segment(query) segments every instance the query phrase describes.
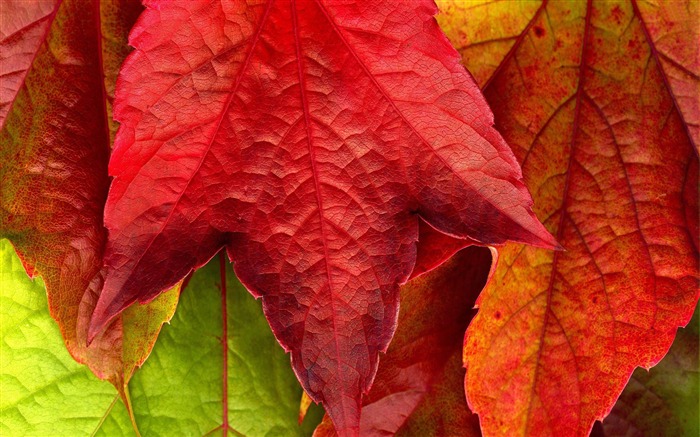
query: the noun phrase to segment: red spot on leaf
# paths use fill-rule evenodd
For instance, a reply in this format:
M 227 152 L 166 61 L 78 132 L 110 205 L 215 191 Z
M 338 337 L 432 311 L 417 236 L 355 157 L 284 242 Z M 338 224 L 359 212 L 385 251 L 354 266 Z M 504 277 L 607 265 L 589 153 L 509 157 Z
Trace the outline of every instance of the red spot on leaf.
M 617 24 L 621 24 L 622 18 L 624 14 L 619 5 L 615 5 L 611 10 L 611 14 L 613 18 Z

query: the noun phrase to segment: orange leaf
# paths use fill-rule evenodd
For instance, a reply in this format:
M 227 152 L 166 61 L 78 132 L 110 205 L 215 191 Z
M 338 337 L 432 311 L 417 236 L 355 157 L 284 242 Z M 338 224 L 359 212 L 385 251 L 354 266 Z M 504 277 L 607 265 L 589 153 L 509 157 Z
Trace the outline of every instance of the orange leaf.
M 442 2 L 442 25 L 481 84 L 495 115 L 496 125 L 511 146 L 523 168 L 525 182 L 535 198 L 536 213 L 567 251 L 553 252 L 511 244 L 501 250 L 499 267 L 477 303 L 481 308 L 467 331 L 464 347 L 468 401 L 473 410 L 479 414 L 484 435 L 587 435 L 596 419 L 606 417 L 636 366 L 651 367 L 667 353 L 678 327 L 688 323 L 698 299 L 697 204 L 698 198 L 697 119 L 698 61 L 697 2 L 665 2 L 653 7 L 634 1 L 591 1 L 587 2 L 545 2 L 537 4 Z

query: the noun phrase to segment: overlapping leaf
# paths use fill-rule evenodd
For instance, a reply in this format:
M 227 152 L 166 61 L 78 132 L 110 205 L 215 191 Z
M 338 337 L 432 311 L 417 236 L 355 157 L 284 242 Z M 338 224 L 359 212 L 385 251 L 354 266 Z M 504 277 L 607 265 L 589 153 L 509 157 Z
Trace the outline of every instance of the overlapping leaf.
M 419 214 L 439 231 L 489 244 L 515 240 L 551 248 L 556 243 L 536 220 L 515 159 L 493 126 L 489 108 L 434 21 L 435 6 L 428 0 L 415 2 L 293 2 L 149 1 L 129 40 L 136 49 L 122 67 L 114 114 L 121 123 L 109 171 L 114 175 L 104 219 L 111 233 L 107 251 L 108 277 L 91 325 L 93 335 L 132 301 L 150 301 L 225 246 L 241 280 L 255 296 L 262 296 L 265 313 L 279 342 L 291 353 L 294 370 L 309 394 L 324 403 L 341 433 L 354 434 L 358 430 L 361 393 L 368 390 L 376 370 L 378 352 L 386 348 L 396 326 L 399 284 L 406 281 L 414 266 Z
M 3 1 L 0 25 L 1 84 L 0 100 L 0 236 L 10 238 L 30 276 L 40 275 L 46 284 L 51 315 L 57 320 L 69 351 L 80 362 L 86 363 L 97 375 L 121 387 L 148 354 L 163 321 L 171 317 L 177 298 L 177 291 L 170 292 L 149 306 L 131 308 L 87 348 L 86 343 L 88 323 L 103 281 L 102 258 L 106 234 L 102 221 L 109 180 L 107 166 L 110 151 L 109 118 L 109 91 L 113 86 L 117 68 L 126 53 L 126 33 L 141 7 L 137 0 L 104 0 L 88 4 L 80 1 L 65 0 L 61 1 Z
M 478 302 L 480 309 L 465 338 L 466 389 L 470 405 L 480 416 L 485 435 L 587 435 L 595 419 L 606 416 L 636 366 L 654 366 L 667 352 L 678 327 L 687 323 L 698 300 L 697 241 L 698 160 L 693 145 L 698 116 L 697 102 L 686 98 L 697 85 L 697 2 L 666 2 L 653 5 L 630 1 L 547 2 L 516 5 L 524 12 L 516 15 L 508 2 L 443 2 L 443 24 L 456 47 L 462 47 L 465 64 L 474 70 L 495 113 L 496 124 L 521 162 L 525 180 L 536 201 L 536 213 L 567 251 L 554 253 L 511 244 L 501 251 L 498 270 Z M 485 52 L 486 66 L 474 55 Z
M 360 432 L 361 436 L 480 436 L 478 418 L 467 409 L 462 389 L 464 373 L 461 362 L 463 334 L 472 315 L 474 302 L 484 286 L 491 264 L 491 255 L 488 249 L 474 246 L 464 249 L 432 272 L 412 280 L 401 287 L 401 306 L 398 329 L 386 355 L 382 357 L 374 384 L 363 404 Z M 314 433 L 315 437 L 336 435 L 332 423 L 326 418 Z

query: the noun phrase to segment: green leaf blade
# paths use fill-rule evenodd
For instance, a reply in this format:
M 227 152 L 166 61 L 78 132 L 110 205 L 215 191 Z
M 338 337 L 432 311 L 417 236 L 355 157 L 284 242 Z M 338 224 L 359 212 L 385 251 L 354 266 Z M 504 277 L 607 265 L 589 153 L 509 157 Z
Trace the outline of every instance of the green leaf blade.
M 75 362 L 65 348 L 56 322 L 49 315 L 45 289 L 41 279 L 30 280 L 8 240 L 0 240 L 0 392 L 0 435 L 44 436 L 49 435 L 91 435 L 117 395 L 115 388 L 107 382 L 97 379 L 88 368 Z M 122 403 L 117 402 L 122 411 L 112 411 L 110 415 L 110 430 L 132 430 Z M 117 435 L 131 435 L 126 432 Z

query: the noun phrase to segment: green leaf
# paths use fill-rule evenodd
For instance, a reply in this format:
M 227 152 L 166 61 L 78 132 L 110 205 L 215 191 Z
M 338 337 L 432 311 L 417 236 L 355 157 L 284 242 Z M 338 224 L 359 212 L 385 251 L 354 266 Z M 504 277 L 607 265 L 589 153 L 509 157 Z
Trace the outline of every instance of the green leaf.
M 177 311 L 170 324 L 164 327 L 148 361 L 134 376 L 130 383 L 131 398 L 137 422 L 142 435 L 203 435 L 210 432 L 218 436 L 224 422 L 223 409 L 224 374 L 227 373 L 229 435 L 264 436 L 297 436 L 310 435 L 323 414 L 318 407 L 306 418 L 302 427 L 298 425 L 299 400 L 302 390 L 291 368 L 289 358 L 276 341 L 263 315 L 260 302 L 256 301 L 237 280 L 231 269 L 231 265 L 226 261 L 226 309 L 228 337 L 227 368 L 224 373 L 224 358 L 221 338 L 223 330 L 221 281 L 219 257 L 195 273 L 181 296 Z
M 103 431 L 99 435 L 132 435 L 131 425 L 125 409 L 118 397 L 117 391 L 109 382 L 100 380 L 92 374 L 88 368 L 75 362 L 65 348 L 57 324 L 49 315 L 45 288 L 42 281 L 29 279 L 9 241 L 2 239 L 0 245 L 0 392 L 0 435 L 90 435 L 103 426 Z M 106 416 L 110 418 L 101 423 Z

